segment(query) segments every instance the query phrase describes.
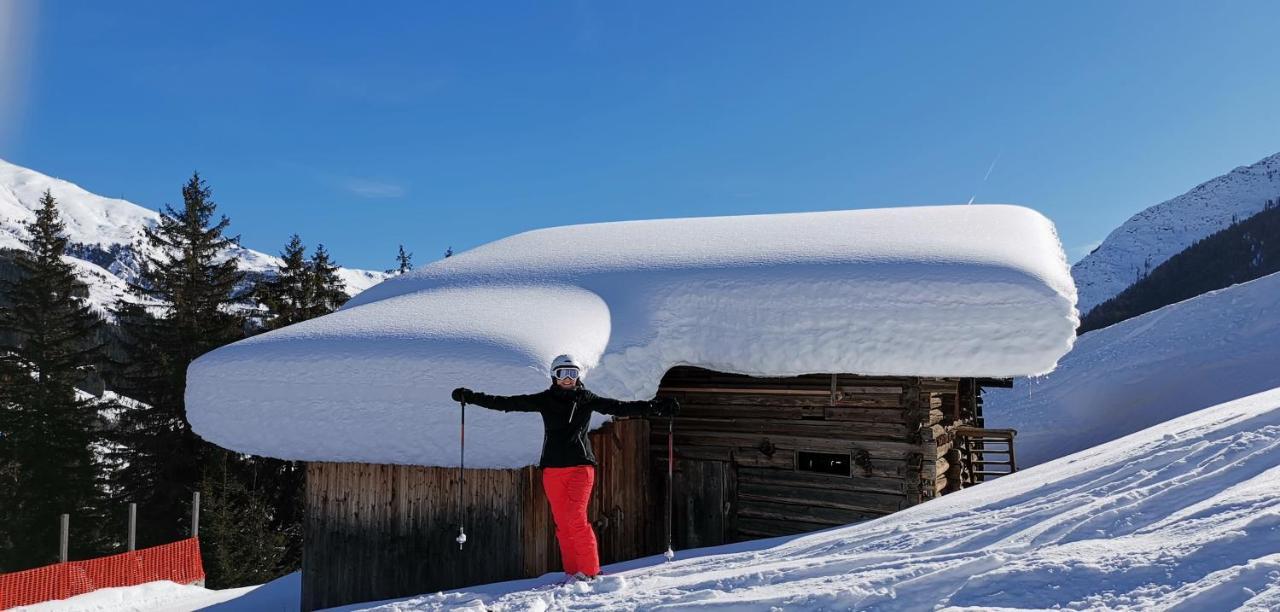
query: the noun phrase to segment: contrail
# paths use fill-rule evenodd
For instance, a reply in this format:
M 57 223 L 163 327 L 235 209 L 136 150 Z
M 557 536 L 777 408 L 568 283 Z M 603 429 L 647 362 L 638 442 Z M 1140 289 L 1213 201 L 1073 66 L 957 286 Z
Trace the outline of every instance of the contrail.
M 21 117 L 26 97 L 26 86 L 30 70 L 29 59 L 37 7 L 34 2 L 23 0 L 0 0 L 0 153 L 6 149 L 10 137 L 15 133 Z
M 982 180 L 979 186 L 984 185 L 996 166 L 1002 155 L 1003 150 L 1001 149 L 991 163 Z M 969 200 L 967 204 L 972 205 L 976 198 L 976 190 Z

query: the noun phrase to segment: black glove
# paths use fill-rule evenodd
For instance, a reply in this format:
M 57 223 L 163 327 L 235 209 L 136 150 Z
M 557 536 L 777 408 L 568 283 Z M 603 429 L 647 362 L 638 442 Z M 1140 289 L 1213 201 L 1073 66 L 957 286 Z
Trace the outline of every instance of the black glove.
M 679 414 L 679 403 L 675 398 L 669 397 L 663 397 L 657 398 L 653 401 L 654 408 L 652 413 L 659 416 L 673 417 Z
M 472 390 L 460 387 L 453 390 L 451 396 L 454 401 L 464 403 L 472 403 L 472 399 L 475 394 Z

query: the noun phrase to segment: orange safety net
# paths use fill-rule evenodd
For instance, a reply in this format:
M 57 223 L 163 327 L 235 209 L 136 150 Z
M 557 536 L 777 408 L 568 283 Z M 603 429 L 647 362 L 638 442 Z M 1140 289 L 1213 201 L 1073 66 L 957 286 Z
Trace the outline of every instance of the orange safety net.
M 190 584 L 203 580 L 205 576 L 201 560 L 198 538 L 188 539 L 164 545 L 87 560 L 62 563 L 0 575 L 0 610 L 47 601 L 67 598 L 107 587 L 131 586 L 155 581 L 168 580 L 182 584 Z

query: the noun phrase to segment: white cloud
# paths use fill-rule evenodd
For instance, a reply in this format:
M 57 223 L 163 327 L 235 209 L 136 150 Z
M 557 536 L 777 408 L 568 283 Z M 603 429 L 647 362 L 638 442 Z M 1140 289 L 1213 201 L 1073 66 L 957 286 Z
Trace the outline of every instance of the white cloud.
M 340 186 L 346 191 L 359 197 L 371 199 L 402 198 L 407 192 L 407 188 L 402 185 L 385 181 L 352 177 L 347 177 L 339 181 Z

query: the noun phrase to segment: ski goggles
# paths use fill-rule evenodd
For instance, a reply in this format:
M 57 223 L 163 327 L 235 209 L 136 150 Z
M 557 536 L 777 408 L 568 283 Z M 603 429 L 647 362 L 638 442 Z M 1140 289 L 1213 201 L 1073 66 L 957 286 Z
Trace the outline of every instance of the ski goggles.
M 552 376 L 556 379 L 578 379 L 580 375 L 580 370 L 575 367 L 564 367 L 554 370 Z

